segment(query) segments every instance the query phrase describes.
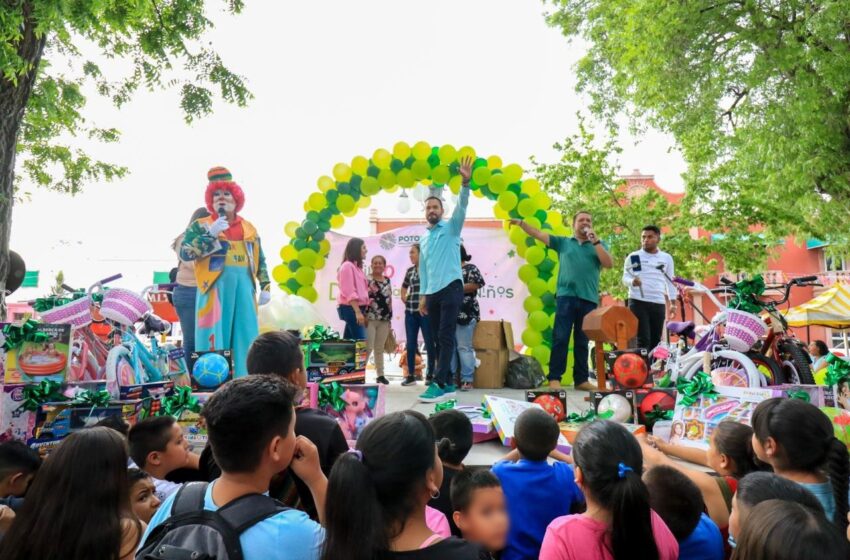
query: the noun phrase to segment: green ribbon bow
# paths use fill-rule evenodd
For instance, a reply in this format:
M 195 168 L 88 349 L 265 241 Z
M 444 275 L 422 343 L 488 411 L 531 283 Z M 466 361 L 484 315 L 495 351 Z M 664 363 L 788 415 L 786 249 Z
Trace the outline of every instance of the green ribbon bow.
M 711 399 L 715 399 L 720 395 L 714 390 L 714 386 L 709 375 L 699 370 L 690 381 L 680 378 L 677 381 L 677 391 L 682 396 L 681 403 L 685 406 L 690 406 L 694 404 L 699 397 Z
M 158 415 L 168 415 L 178 419 L 184 411 L 199 413 L 202 408 L 197 398 L 193 396 L 191 388 L 187 386 L 175 387 L 172 395 L 168 397 L 162 397 L 160 400 L 160 410 Z
M 20 325 L 8 324 L 4 326 L 2 331 L 4 338 L 4 343 L 3 348 L 7 351 L 17 350 L 24 342 L 32 342 L 41 343 L 49 341 L 49 337 L 46 333 L 38 332 L 39 322 L 33 319 L 29 319 Z
M 659 421 L 668 420 L 672 420 L 673 416 L 673 410 L 668 410 L 662 409 L 658 404 L 654 405 L 652 410 L 646 413 L 646 417 L 647 423 L 654 423 Z
M 319 341 L 340 340 L 340 334 L 331 328 L 323 325 L 316 325 L 306 331 L 305 335 L 305 339 L 308 339 L 312 341 Z
M 434 412 L 435 414 L 444 410 L 454 409 L 457 404 L 457 400 L 451 399 L 440 403 L 436 403 Z
M 77 404 L 89 406 L 93 408 L 104 407 L 108 406 L 111 400 L 111 397 L 108 391 L 104 390 L 97 391 L 85 390 L 76 394 L 72 402 L 73 404 L 77 405 Z
M 797 390 L 787 390 L 786 393 L 788 398 L 801 400 L 808 403 L 812 400 L 808 392 L 800 389 Z
M 53 380 L 45 380 L 37 385 L 27 385 L 23 387 L 23 401 L 20 407 L 26 410 L 34 412 L 39 410 L 40 406 L 46 403 L 67 401 L 69 399 L 61 392 L 61 383 Z
M 667 388 L 672 385 L 671 376 L 670 372 L 667 373 L 657 381 L 656 381 L 655 385 L 660 388 Z
M 318 384 L 318 403 L 320 407 L 330 407 L 337 412 L 342 412 L 348 404 L 341 398 L 345 390 L 338 382 L 333 382 L 329 384 Z
M 755 314 L 759 314 L 763 309 L 758 298 L 765 292 L 765 283 L 762 275 L 756 275 L 751 278 L 740 281 L 733 286 L 734 295 L 728 307 Z
M 850 379 L 850 362 L 847 361 L 831 353 L 830 353 L 824 358 L 828 364 L 825 383 L 829 386 L 835 386 Z
M 52 295 L 36 299 L 33 305 L 33 309 L 37 312 L 42 313 L 55 308 L 61 307 L 67 304 L 87 296 L 87 292 L 83 290 L 78 290 L 67 296 L 63 295 Z M 91 298 L 94 303 L 102 303 L 103 295 L 100 291 L 91 294 Z
M 589 410 L 583 413 L 571 413 L 565 418 L 564 422 L 569 423 L 581 423 L 590 422 L 599 419 L 610 419 L 613 415 L 613 411 L 609 411 L 599 414 L 597 414 L 595 410 Z

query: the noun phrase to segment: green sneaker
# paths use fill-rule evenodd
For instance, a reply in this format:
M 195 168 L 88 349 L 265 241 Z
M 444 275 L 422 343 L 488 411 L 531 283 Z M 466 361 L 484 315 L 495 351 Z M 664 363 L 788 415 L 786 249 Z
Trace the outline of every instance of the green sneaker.
M 447 384 L 443 390 L 444 392 L 444 396 L 447 398 L 456 396 L 457 389 L 455 385 L 453 384 Z
M 422 402 L 429 403 L 434 402 L 438 402 L 444 400 L 445 396 L 444 390 L 436 383 L 434 383 L 427 387 L 425 392 L 419 395 L 418 399 Z

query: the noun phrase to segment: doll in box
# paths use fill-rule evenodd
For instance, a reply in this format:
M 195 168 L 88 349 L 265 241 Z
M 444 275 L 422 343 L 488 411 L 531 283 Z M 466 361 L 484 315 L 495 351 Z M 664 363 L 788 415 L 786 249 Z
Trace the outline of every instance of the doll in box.
M 347 404 L 342 412 L 338 422 L 347 440 L 356 440 L 360 433 L 369 421 L 369 415 L 367 414 L 368 404 L 366 396 L 358 392 L 349 389 L 344 392 L 341 398 Z

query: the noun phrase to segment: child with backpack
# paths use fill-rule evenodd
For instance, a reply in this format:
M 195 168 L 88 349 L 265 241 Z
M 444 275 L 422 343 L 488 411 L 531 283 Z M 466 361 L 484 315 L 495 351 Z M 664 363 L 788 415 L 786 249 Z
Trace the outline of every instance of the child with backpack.
M 327 481 L 321 470 L 316 447 L 307 438 L 295 436 L 295 388 L 278 377 L 270 375 L 251 375 L 227 383 L 215 392 L 206 403 L 202 412 L 216 460 L 222 471 L 221 477 L 211 483 L 198 482 L 188 483 L 160 506 L 145 534 L 136 559 L 170 560 L 189 557 L 190 553 L 205 554 L 218 560 L 265 560 L 278 558 L 313 560 L 318 558 L 325 535 L 321 526 L 302 512 L 287 508 L 267 495 L 272 477 L 289 467 L 311 488 L 321 518 L 323 514 Z

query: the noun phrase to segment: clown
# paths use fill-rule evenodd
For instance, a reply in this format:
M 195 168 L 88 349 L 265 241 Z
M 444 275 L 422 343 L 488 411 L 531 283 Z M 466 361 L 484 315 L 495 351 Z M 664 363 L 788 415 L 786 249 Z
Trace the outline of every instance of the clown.
M 247 374 L 246 358 L 249 347 L 258 334 L 256 283 L 260 286 L 259 304 L 263 305 L 270 300 L 270 282 L 259 237 L 254 226 L 237 214 L 244 206 L 244 193 L 226 168 L 214 167 L 208 173 L 209 183 L 205 193 L 206 205 L 212 216 L 195 221 L 186 231 L 180 253 L 181 260 L 194 261 L 197 284 L 197 318 L 195 342 L 196 351 L 232 350 L 234 374 L 237 378 Z

